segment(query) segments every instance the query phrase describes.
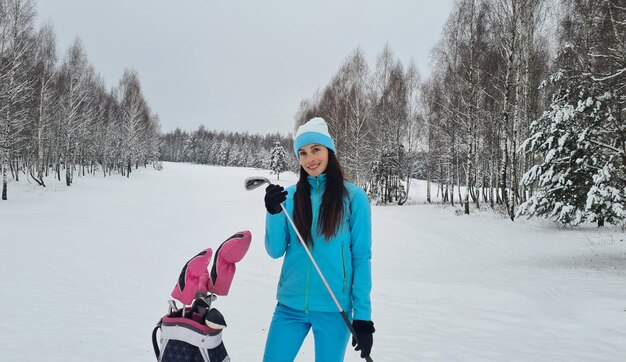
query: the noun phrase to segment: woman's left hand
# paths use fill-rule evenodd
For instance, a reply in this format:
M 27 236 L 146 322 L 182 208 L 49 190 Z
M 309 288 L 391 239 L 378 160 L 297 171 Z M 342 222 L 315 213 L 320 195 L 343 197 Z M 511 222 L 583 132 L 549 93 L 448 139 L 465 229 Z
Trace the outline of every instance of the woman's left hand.
M 373 334 L 375 331 L 374 325 L 372 321 L 354 320 L 353 325 L 358 341 L 353 336 L 352 341 L 352 345 L 356 351 L 361 351 L 361 358 L 369 357 L 370 355 L 373 344 Z

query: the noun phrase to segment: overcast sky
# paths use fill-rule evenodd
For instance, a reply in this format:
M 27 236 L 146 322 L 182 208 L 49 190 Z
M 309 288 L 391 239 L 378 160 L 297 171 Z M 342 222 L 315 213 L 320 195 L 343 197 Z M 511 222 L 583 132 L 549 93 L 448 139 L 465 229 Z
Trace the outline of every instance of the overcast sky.
M 177 128 L 195 131 L 202 123 L 209 129 L 236 131 L 289 133 L 294 131 L 294 116 L 302 99 L 311 97 L 316 89 L 326 86 L 349 54 L 357 47 L 363 49 L 372 70 L 377 56 L 387 42 L 395 54 L 406 66 L 413 58 L 423 76 L 429 73 L 431 48 L 439 39 L 442 27 L 452 7 L 453 0 L 387 0 L 243 1 L 189 0 L 181 1 L 145 0 L 36 0 L 38 5 L 38 23 L 49 21 L 55 26 L 60 59 L 77 36 L 82 39 L 90 61 L 110 86 L 116 86 L 126 68 L 134 68 L 139 74 L 145 96 L 153 111 L 159 114 L 162 131 L 166 132 Z

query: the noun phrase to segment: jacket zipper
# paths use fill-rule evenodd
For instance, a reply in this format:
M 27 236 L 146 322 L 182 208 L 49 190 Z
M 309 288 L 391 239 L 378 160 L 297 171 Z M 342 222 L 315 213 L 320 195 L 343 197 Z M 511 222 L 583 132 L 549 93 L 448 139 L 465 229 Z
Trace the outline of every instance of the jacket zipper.
M 310 275 L 311 269 L 311 265 L 309 262 L 307 266 L 306 281 L 305 299 L 304 304 L 304 310 L 305 314 L 308 314 L 309 291 Z
M 317 205 L 321 207 L 320 199 L 319 186 L 319 180 L 320 179 L 316 178 L 316 191 L 317 201 Z M 318 209 L 318 221 L 319 219 L 319 207 Z
M 343 276 L 343 292 L 346 293 L 347 291 L 347 275 L 345 263 L 345 253 L 343 243 L 341 247 L 341 252 Z

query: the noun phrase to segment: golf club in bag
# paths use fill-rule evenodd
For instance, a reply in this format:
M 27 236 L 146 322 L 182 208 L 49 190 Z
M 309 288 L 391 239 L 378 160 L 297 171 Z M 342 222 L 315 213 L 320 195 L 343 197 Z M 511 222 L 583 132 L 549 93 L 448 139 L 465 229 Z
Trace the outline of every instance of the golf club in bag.
M 314 267 L 325 286 L 338 310 L 356 342 L 358 343 L 358 338 L 354 329 L 348 317 L 338 301 L 319 267 L 291 218 L 284 205 L 281 203 L 280 205 L 288 220 L 296 234 L 300 242 Z M 248 177 L 245 181 L 245 187 L 247 191 L 250 191 L 256 189 L 265 184 L 271 184 L 270 180 L 264 177 L 258 176 L 251 177 Z M 368 356 L 364 358 L 368 362 L 373 362 L 372 358 Z

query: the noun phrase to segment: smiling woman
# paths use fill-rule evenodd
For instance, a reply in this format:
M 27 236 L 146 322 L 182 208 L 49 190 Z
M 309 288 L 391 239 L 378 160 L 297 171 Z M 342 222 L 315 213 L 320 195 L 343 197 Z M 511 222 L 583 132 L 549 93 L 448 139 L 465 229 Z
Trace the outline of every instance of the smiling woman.
M 351 344 L 361 351 L 360 356 L 371 362 L 370 353 L 372 348 L 374 327 L 371 317 L 371 215 L 369 201 L 364 191 L 357 186 L 344 180 L 343 171 L 335 155 L 335 146 L 324 118 L 314 118 L 298 128 L 294 142 L 294 150 L 300 162 L 300 177 L 297 184 L 286 189 L 277 185 L 270 185 L 266 190 L 265 204 L 267 209 L 265 243 L 268 254 L 274 258 L 284 257 L 277 295 L 278 301 L 268 334 L 264 357 L 264 362 L 283 361 L 293 361 L 309 331 L 313 329 L 316 361 L 334 362 L 343 361 L 350 333 L 355 334 Z M 289 219 L 285 213 L 292 214 L 299 236 L 287 224 Z M 302 244 L 297 242 L 300 235 Z M 312 263 L 317 272 L 312 271 Z

